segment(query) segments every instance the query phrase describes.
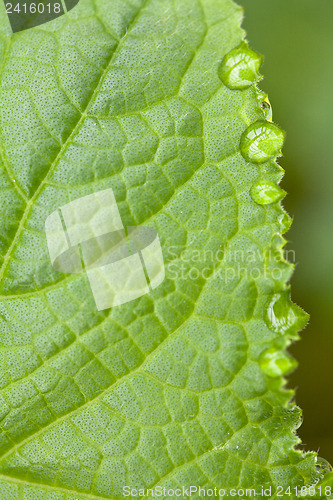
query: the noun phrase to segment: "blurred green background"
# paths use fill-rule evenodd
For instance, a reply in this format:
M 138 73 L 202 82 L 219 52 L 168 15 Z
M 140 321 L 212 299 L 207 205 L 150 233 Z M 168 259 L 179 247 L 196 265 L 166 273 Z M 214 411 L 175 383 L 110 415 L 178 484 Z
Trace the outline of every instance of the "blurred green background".
M 295 250 L 297 266 L 292 281 L 292 298 L 311 315 L 310 325 L 302 332 L 302 340 L 292 347 L 291 351 L 300 363 L 298 370 L 291 377 L 289 386 L 296 387 L 296 403 L 303 408 L 304 423 L 298 431 L 306 450 L 312 450 L 333 463 L 333 338 L 332 334 L 333 316 L 333 0 L 237 0 L 245 9 L 244 25 L 251 47 L 266 56 L 262 72 L 265 78 L 259 86 L 268 93 L 273 107 L 273 120 L 288 132 L 283 158 L 279 161 L 286 171 L 282 185 L 289 193 L 283 204 L 294 219 L 293 226 L 286 236 L 289 242 L 288 248 Z

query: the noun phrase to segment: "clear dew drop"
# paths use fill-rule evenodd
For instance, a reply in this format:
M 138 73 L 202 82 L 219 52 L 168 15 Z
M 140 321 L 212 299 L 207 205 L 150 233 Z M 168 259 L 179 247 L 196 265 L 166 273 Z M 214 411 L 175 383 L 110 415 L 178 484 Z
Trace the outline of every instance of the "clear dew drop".
M 327 474 L 332 472 L 333 470 L 333 468 L 331 464 L 326 460 L 320 457 L 316 457 L 315 467 L 317 472 L 318 472 L 324 476 Z
M 272 108 L 270 102 L 268 98 L 265 99 L 267 100 L 262 101 L 260 105 L 261 109 L 262 109 L 266 120 L 270 122 L 272 122 L 273 115 L 272 110 Z
M 278 231 L 282 234 L 286 233 L 290 228 L 291 225 L 293 221 L 291 217 L 285 212 L 280 216 L 279 216 L 278 220 L 280 227 L 280 231 Z
M 296 334 L 306 326 L 308 319 L 308 315 L 299 307 L 291 301 L 288 290 L 280 293 L 278 293 L 272 296 L 266 311 L 265 320 L 268 327 L 271 330 L 282 335 L 287 334 L 291 335 Z
M 303 417 L 304 416 L 300 415 L 297 421 L 296 423 L 295 421 L 294 429 L 296 430 L 300 428 L 302 426 L 303 422 Z
M 303 420 L 302 411 L 299 407 L 295 406 L 291 408 L 285 408 L 282 410 L 282 414 L 285 424 L 286 427 L 292 427 L 295 432 L 300 427 L 302 426 Z
M 263 56 L 250 49 L 247 43 L 243 41 L 239 46 L 231 50 L 224 58 L 218 70 L 219 77 L 228 88 L 235 90 L 243 90 L 258 82 L 262 78 L 259 71 L 263 61 Z
M 285 133 L 278 127 L 274 124 L 269 122 L 260 120 L 252 124 L 246 129 L 241 138 L 240 145 L 240 150 L 244 158 L 248 161 L 256 163 L 263 163 L 277 156 L 281 152 L 285 137 Z
M 303 422 L 303 417 L 301 416 L 298 421 L 299 422 L 295 423 L 294 430 L 297 430 L 302 426 Z
M 259 360 L 259 364 L 264 373 L 270 377 L 274 378 L 282 376 L 287 374 L 297 367 L 297 362 L 290 355 L 283 351 L 273 348 L 269 348 L 261 354 Z
M 266 180 L 261 180 L 252 186 L 250 194 L 252 198 L 257 204 L 262 205 L 268 205 L 276 202 L 282 199 L 286 194 L 286 192 L 273 182 Z

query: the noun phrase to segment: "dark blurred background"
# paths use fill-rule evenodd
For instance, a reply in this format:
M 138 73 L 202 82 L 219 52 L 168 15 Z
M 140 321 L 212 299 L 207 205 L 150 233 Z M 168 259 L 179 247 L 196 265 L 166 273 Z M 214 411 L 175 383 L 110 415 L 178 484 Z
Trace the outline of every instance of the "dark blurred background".
M 333 463 L 333 334 L 332 330 L 333 320 L 333 0 L 237 0 L 245 9 L 244 25 L 251 47 L 266 56 L 262 72 L 265 78 L 259 86 L 269 94 L 273 110 L 273 120 L 287 131 L 287 140 L 284 149 L 284 157 L 279 161 L 286 171 L 282 185 L 289 193 L 283 204 L 294 219 L 293 226 L 286 236 L 289 241 L 288 248 L 295 249 L 297 266 L 292 282 L 293 300 L 311 314 L 309 326 L 302 332 L 302 340 L 292 347 L 291 351 L 301 365 L 291 377 L 289 386 L 296 387 L 296 402 L 303 410 L 304 423 L 298 431 L 303 441 L 305 450 L 312 450 Z

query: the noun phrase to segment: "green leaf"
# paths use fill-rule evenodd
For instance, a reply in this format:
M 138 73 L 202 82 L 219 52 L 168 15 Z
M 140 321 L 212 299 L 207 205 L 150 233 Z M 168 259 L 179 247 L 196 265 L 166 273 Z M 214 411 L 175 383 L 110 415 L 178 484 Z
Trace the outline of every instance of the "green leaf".
M 0 421 L 0 499 L 55 500 L 123 498 L 123 486 L 139 489 L 162 487 L 251 488 L 312 485 L 321 475 L 315 469 L 315 455 L 295 450 L 300 410 L 289 402 L 293 393 L 284 389 L 284 375 L 295 364 L 284 351 L 306 322 L 304 313 L 290 302 L 287 283 L 293 268 L 283 259 L 283 233 L 290 224 L 277 196 L 267 204 L 267 192 L 260 193 L 257 186 L 276 186 L 284 173 L 274 160 L 263 161 L 279 150 L 282 135 L 273 124 L 265 135 L 265 111 L 261 107 L 255 82 L 242 90 L 231 90 L 218 77 L 226 55 L 242 43 L 241 10 L 230 0 L 96 0 L 82 0 L 73 11 L 44 26 L 12 35 L 2 6 L 1 19 L 1 85 L 0 90 L 1 182 Z M 64 275 L 51 268 L 44 227 L 46 218 L 59 207 L 77 198 L 112 187 L 125 226 L 145 224 L 155 227 L 161 240 L 167 277 L 156 290 L 132 302 L 98 312 L 85 274 Z M 262 127 L 252 143 L 247 143 L 248 155 L 259 152 L 260 164 L 244 158 L 239 145 L 256 121 Z M 250 196 L 254 185 L 257 200 L 266 199 L 263 205 Z M 252 78 L 254 71 L 242 73 L 242 80 Z

